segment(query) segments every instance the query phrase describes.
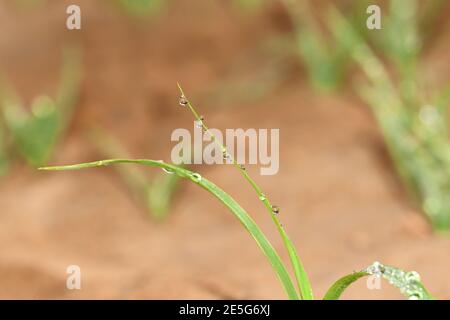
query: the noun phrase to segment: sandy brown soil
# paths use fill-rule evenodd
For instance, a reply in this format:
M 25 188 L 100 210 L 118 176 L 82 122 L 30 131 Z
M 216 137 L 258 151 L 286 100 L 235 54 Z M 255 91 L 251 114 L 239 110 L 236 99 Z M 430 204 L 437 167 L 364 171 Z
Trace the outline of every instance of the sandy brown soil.
M 177 1 L 167 12 L 150 22 L 133 22 L 104 1 L 80 0 L 83 12 L 82 32 L 70 32 L 65 29 L 65 1 L 50 1 L 47 7 L 31 11 L 17 10 L 4 0 L 0 4 L 0 66 L 26 101 L 41 92 L 54 90 L 58 77 L 60 50 L 63 44 L 80 42 L 84 51 L 84 77 L 81 98 L 69 133 L 51 163 L 70 163 L 98 159 L 100 155 L 84 136 L 92 123 L 100 124 L 128 146 L 134 156 L 169 160 L 170 134 L 175 127 L 192 127 L 190 114 L 178 107 L 176 82 L 180 80 L 214 128 L 280 128 L 281 138 L 280 173 L 274 176 L 258 176 L 258 167 L 249 169 L 274 203 L 281 207 L 280 217 L 297 245 L 318 297 L 322 295 L 330 284 L 340 276 L 365 267 L 375 260 L 419 272 L 430 291 L 440 298 L 450 298 L 450 238 L 432 234 L 423 216 L 411 205 L 393 171 L 380 134 L 367 108 L 348 91 L 321 97 L 307 87 L 295 67 L 293 81 L 286 82 L 261 101 L 223 106 L 203 105 L 204 97 L 245 53 L 254 51 L 253 60 L 263 65 L 265 57 L 256 50 L 262 39 L 279 31 L 279 17 L 270 12 L 247 15 L 234 11 L 219 1 Z M 185 299 L 256 298 L 281 299 L 285 296 L 271 268 L 251 238 L 223 206 L 194 184 L 182 183 L 168 219 L 159 225 L 146 218 L 145 213 L 131 198 L 112 168 L 57 173 L 39 172 L 17 164 L 12 174 L 0 183 L 0 298 L 95 298 Z M 279 249 L 283 248 L 261 203 L 233 169 L 226 166 L 203 166 L 196 169 L 230 193 L 254 216 Z M 345 294 L 346 298 L 400 298 L 399 293 L 384 283 L 383 290 L 368 291 L 363 280 Z M 72 264 L 80 265 L 82 273 L 82 291 L 65 289 L 66 267 Z M 437 47 L 447 44 L 443 36 Z

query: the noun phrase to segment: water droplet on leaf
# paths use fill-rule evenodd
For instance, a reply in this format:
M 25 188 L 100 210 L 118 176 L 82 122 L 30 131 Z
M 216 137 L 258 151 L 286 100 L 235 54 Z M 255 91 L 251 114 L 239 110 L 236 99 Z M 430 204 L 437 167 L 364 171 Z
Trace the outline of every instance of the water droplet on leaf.
M 376 261 L 366 269 L 366 272 L 372 275 L 375 275 L 376 277 L 380 277 L 383 273 L 385 269 L 383 265 L 380 262 Z
M 174 174 L 174 171 L 170 169 L 164 168 L 162 168 L 163 171 L 169 174 Z
M 274 205 L 272 205 L 272 212 L 274 215 L 278 215 L 279 213 L 279 207 Z
M 188 101 L 184 95 L 182 95 L 181 97 L 180 95 L 179 104 L 180 106 L 185 107 L 187 106 L 189 102 Z
M 200 174 L 196 173 L 193 173 L 191 176 L 195 181 L 200 182 L 202 178 Z
M 204 120 L 203 116 L 200 116 L 200 119 L 195 121 L 195 126 L 198 128 L 203 128 L 203 120 Z

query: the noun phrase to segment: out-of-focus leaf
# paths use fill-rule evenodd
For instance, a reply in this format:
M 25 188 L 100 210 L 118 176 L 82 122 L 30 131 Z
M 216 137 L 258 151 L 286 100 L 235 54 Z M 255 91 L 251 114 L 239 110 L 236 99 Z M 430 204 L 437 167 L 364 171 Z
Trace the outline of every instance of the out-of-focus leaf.
M 117 4 L 127 13 L 134 16 L 139 17 L 144 17 L 158 12 L 166 5 L 169 0 L 116 0 Z
M 135 164 L 139 164 L 161 168 L 178 175 L 182 178 L 188 179 L 206 190 L 227 207 L 240 222 L 254 239 L 270 263 L 290 299 L 300 299 L 290 276 L 286 269 L 284 264 L 276 251 L 260 229 L 247 212 L 229 195 L 213 183 L 196 173 L 180 167 L 160 161 L 141 159 L 111 159 L 73 165 L 41 168 L 43 170 L 73 170 L 118 164 L 122 163 Z
M 28 162 L 31 166 L 39 166 L 45 164 L 49 157 L 56 141 L 60 128 L 60 117 L 53 101 L 49 97 L 43 96 L 37 98 L 33 101 L 31 114 L 24 111 L 22 107 L 16 104 L 9 104 L 4 107 L 4 116 L 6 125 L 14 139 L 16 147 L 21 154 Z

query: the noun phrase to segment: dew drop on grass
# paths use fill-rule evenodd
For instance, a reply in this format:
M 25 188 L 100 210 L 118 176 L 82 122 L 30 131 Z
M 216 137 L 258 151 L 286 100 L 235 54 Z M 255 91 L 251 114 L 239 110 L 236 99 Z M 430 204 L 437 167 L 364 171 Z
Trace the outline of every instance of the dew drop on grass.
M 420 282 L 420 275 L 414 271 L 406 272 L 402 270 L 389 266 L 385 266 L 378 262 L 375 262 L 365 270 L 368 274 L 374 275 L 378 277 L 381 276 L 385 279 L 392 285 L 398 288 L 402 294 L 406 296 L 412 300 L 419 300 L 425 298 L 425 293 L 423 288 Z
M 191 176 L 195 181 L 200 182 L 202 179 L 201 175 L 197 173 L 193 173 Z
M 416 281 L 417 282 L 421 280 L 419 273 L 418 273 L 415 271 L 411 271 L 406 273 L 405 278 L 408 282 Z
M 384 271 L 384 267 L 380 262 L 376 261 L 366 269 L 366 272 L 377 277 L 381 277 L 381 276 Z
M 195 121 L 195 125 L 196 127 L 201 129 L 202 127 L 203 129 L 203 120 L 204 120 L 203 116 L 200 116 L 199 120 L 197 120 Z
M 223 159 L 224 159 L 226 163 L 230 163 L 231 161 L 231 157 L 226 150 L 223 150 Z
M 170 169 L 164 168 L 162 168 L 163 171 L 169 174 L 174 174 L 174 171 Z
M 262 193 L 259 197 L 259 198 L 261 201 L 265 201 L 266 200 L 266 196 L 263 194 Z
M 279 213 L 279 207 L 274 205 L 272 205 L 272 212 L 274 215 L 278 215 Z
M 181 97 L 180 95 L 179 104 L 180 106 L 185 107 L 188 105 L 188 101 L 184 95 L 182 95 Z

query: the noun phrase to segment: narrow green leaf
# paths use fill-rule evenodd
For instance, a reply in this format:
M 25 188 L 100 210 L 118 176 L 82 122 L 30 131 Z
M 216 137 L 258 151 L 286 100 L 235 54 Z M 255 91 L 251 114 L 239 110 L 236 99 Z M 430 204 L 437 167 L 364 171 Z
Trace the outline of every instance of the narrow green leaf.
M 326 293 L 323 299 L 326 300 L 335 300 L 339 299 L 343 292 L 353 283 L 363 277 L 368 276 L 381 277 L 389 282 L 393 286 L 399 289 L 402 294 L 409 299 L 420 300 L 434 300 L 433 296 L 429 293 L 420 280 L 420 275 L 414 271 L 407 272 L 391 266 L 383 265 L 378 262 L 374 262 L 373 264 L 363 271 L 353 273 L 343 277 L 334 283 Z
M 332 285 L 327 292 L 324 297 L 323 300 L 338 300 L 342 294 L 351 284 L 355 282 L 359 279 L 363 277 L 368 275 L 368 273 L 364 272 L 357 272 L 345 276 L 341 278 Z
M 284 288 L 287 294 L 290 299 L 300 299 L 290 277 L 281 259 L 271 244 L 264 235 L 260 229 L 246 211 L 229 195 L 210 181 L 202 177 L 198 174 L 183 168 L 160 161 L 141 159 L 111 159 L 73 165 L 64 166 L 44 167 L 39 170 L 73 170 L 103 166 L 121 163 L 128 163 L 145 165 L 162 168 L 173 172 L 179 176 L 190 180 L 208 191 L 224 204 L 234 214 L 255 240 L 260 248 L 268 259 Z
M 263 201 L 264 206 L 265 206 L 283 241 L 284 246 L 288 252 L 293 269 L 300 295 L 301 298 L 307 300 L 313 300 L 313 295 L 312 288 L 306 272 L 298 256 L 296 249 L 278 218 L 272 211 L 272 205 L 269 199 L 262 191 L 262 190 L 254 180 L 250 176 L 247 171 L 242 168 L 230 155 L 228 155 L 231 163 L 233 163 L 234 167 L 238 169 L 247 182 L 249 183 L 256 193 L 259 199 Z M 196 120 L 200 122 L 204 131 L 209 133 L 212 138 L 212 140 L 219 144 L 222 150 L 226 153 L 228 153 L 227 149 L 223 144 L 219 142 L 215 135 L 210 130 L 193 105 L 187 98 L 180 84 L 177 83 L 181 95 L 187 102 L 187 106 L 196 119 Z

